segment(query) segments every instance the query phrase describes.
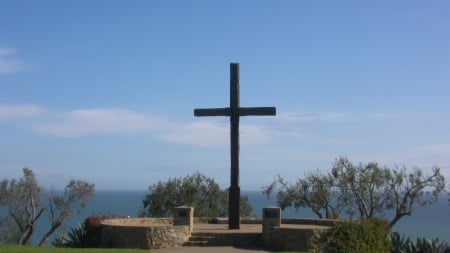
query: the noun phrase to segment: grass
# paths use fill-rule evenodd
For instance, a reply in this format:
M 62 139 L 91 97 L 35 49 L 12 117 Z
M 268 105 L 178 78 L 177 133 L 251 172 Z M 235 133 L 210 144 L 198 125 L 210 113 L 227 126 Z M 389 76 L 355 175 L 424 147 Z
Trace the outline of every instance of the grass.
M 81 248 L 83 249 L 77 248 L 78 249 L 72 248 L 62 248 L 40 247 L 21 246 L 9 245 L 0 245 L 0 252 L 3 253 L 149 253 L 149 250 L 129 249 L 89 249 Z
M 64 248 L 42 247 L 23 246 L 9 245 L 0 245 L 0 252 L 3 253 L 150 253 L 150 250 L 130 249 L 108 249 L 86 248 Z M 281 253 L 303 253 L 296 251 L 284 251 Z

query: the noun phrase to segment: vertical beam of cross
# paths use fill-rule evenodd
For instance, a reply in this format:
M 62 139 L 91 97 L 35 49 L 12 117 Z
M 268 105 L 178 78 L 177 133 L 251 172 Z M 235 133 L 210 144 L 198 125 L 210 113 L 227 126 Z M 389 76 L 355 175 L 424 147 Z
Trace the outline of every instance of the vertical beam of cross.
M 239 174 L 239 122 L 240 116 L 272 116 L 276 115 L 276 107 L 240 107 L 239 76 L 239 63 L 230 63 L 230 107 L 224 108 L 194 109 L 194 116 L 230 116 L 230 143 L 231 165 L 231 169 L 229 195 L 229 210 L 228 225 L 229 229 L 240 229 L 240 197 Z
M 229 197 L 229 229 L 240 229 L 240 203 L 239 166 L 239 153 L 240 149 L 239 136 L 239 113 L 240 101 L 239 94 L 240 96 L 239 87 L 239 64 L 230 64 L 230 145 L 231 163 Z

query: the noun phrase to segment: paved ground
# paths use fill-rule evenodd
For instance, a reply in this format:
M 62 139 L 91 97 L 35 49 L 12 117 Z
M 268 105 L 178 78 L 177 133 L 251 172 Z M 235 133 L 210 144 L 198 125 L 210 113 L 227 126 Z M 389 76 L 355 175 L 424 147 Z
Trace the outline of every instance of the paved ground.
M 237 248 L 229 246 L 222 246 L 220 247 L 184 247 L 168 249 L 153 249 L 152 248 L 151 253 L 201 253 L 253 253 L 270 252 L 274 252 L 262 249 L 253 249 Z
M 240 225 L 240 229 L 231 229 L 233 230 L 228 229 L 228 224 L 195 224 L 193 233 L 197 232 L 201 232 L 225 234 L 232 233 L 232 234 L 247 233 L 262 233 L 262 225 L 260 224 L 242 224 Z
M 264 249 L 256 249 L 227 246 L 201 247 L 190 247 L 183 247 L 167 249 L 152 249 L 150 253 L 251 253 L 272 252 L 276 252 Z M 262 224 L 241 224 L 241 229 L 237 230 L 229 230 L 227 224 L 195 224 L 194 228 L 194 232 L 203 232 L 223 234 L 224 233 L 262 233 Z M 282 227 L 303 228 L 316 228 L 322 226 L 310 225 L 295 225 L 283 224 Z
M 237 234 L 242 233 L 262 233 L 262 224 L 241 224 L 240 229 L 236 230 L 229 230 L 227 224 L 195 224 L 193 233 L 197 232 L 220 233 L 218 234 L 229 233 Z M 315 225 L 295 224 L 282 224 L 281 227 L 286 228 L 308 229 L 312 229 L 323 228 L 324 226 Z
M 255 249 L 241 248 L 229 246 L 197 247 L 185 247 L 166 249 L 152 249 L 151 252 L 154 253 L 218 253 L 252 253 L 259 252 L 257 253 L 266 252 L 273 252 L 262 249 Z M 241 224 L 241 229 L 237 230 L 229 230 L 227 224 L 195 224 L 194 228 L 194 232 L 221 233 L 262 233 L 262 228 L 261 224 Z

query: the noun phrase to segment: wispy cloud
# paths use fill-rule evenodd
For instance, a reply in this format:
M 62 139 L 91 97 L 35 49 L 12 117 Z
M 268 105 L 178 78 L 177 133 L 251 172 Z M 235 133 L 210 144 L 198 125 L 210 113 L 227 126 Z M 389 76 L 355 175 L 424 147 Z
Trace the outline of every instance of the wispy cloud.
M 20 60 L 15 57 L 16 52 L 15 49 L 9 48 L 4 48 L 0 47 L 0 74 L 5 74 L 14 73 L 19 71 L 24 68 L 24 63 Z
M 52 122 L 46 123 L 40 123 L 33 128 L 35 131 L 41 134 L 51 135 L 61 137 L 78 137 L 90 135 L 132 134 L 141 133 L 163 129 L 171 123 L 164 119 L 141 114 L 132 111 L 121 109 L 86 109 L 84 110 L 75 110 L 64 113 L 59 113 L 57 117 Z
M 287 122 L 301 122 L 305 123 L 314 122 L 347 122 L 351 121 L 374 120 L 412 120 L 433 119 L 437 118 L 448 117 L 447 115 L 430 114 L 410 113 L 369 113 L 365 114 L 349 113 L 335 113 L 331 112 L 319 113 L 308 113 L 288 112 L 278 116 L 279 120 Z
M 281 120 L 289 122 L 312 122 L 314 121 L 333 122 L 350 120 L 354 120 L 354 116 L 352 115 L 337 113 L 305 113 L 289 112 L 283 114 L 277 117 Z
M 0 121 L 10 121 L 15 120 L 26 119 L 34 117 L 41 115 L 45 112 L 45 109 L 37 105 L 4 105 L 0 104 Z
M 120 108 L 106 108 L 78 109 L 70 111 L 55 111 L 36 105 L 0 105 L 0 122 L 20 121 L 23 129 L 28 129 L 40 135 L 54 136 L 62 138 L 72 138 L 92 136 L 139 135 L 172 143 L 204 147 L 223 147 L 229 145 L 229 123 L 225 121 L 213 121 L 196 119 L 186 122 L 178 122 L 166 117 L 162 117 Z M 308 123 L 331 123 L 370 119 L 377 119 L 382 120 L 402 117 L 397 115 L 382 114 L 361 116 L 348 114 L 331 113 L 313 114 L 288 113 L 278 116 L 272 120 L 265 120 L 261 121 L 255 120 L 241 122 L 241 145 L 251 145 L 283 139 L 301 138 L 307 136 L 311 126 L 307 126 Z M 353 140 L 329 138 L 321 141 L 333 146 L 353 146 Z
M 75 110 L 68 112 L 49 113 L 44 119 L 37 123 L 32 124 L 32 130 L 41 135 L 47 135 L 65 138 L 73 138 L 86 136 L 103 135 L 118 135 L 145 134 L 150 138 L 162 140 L 166 142 L 182 144 L 205 147 L 216 147 L 229 145 L 229 124 L 217 122 L 196 121 L 184 123 L 179 123 L 162 117 L 150 116 L 145 114 L 123 109 L 118 109 L 105 108 L 101 109 L 93 109 Z M 242 142 L 244 145 L 249 144 L 259 143 L 270 140 L 277 132 L 268 127 L 255 124 L 241 124 L 241 130 Z
M 178 143 L 204 147 L 213 147 L 228 146 L 230 142 L 230 128 L 229 124 L 201 121 L 191 123 L 174 125 L 173 128 L 168 131 L 164 131 L 159 134 L 158 137 L 163 140 L 174 143 Z M 240 131 L 241 143 L 244 145 L 250 145 L 268 141 L 276 135 L 276 131 L 273 130 L 266 126 L 251 124 L 241 124 Z
M 0 47 L 0 57 L 2 57 L 10 55 L 15 53 L 15 50 L 10 48 L 4 48 Z
M 227 125 L 218 123 L 199 121 L 200 122 L 195 122 L 174 126 L 168 131 L 163 131 L 157 135 L 159 139 L 170 142 L 175 143 L 188 144 L 197 146 L 210 147 L 214 147 L 226 145 L 229 143 L 229 128 Z

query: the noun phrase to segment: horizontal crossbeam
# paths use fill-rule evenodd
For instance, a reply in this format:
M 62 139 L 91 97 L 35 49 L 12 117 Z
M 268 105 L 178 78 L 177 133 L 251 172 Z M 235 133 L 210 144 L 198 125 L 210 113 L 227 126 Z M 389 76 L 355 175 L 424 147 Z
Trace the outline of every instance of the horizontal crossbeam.
M 207 109 L 194 109 L 194 116 L 200 117 L 201 116 L 230 116 L 230 108 L 209 108 Z
M 272 116 L 276 115 L 276 108 L 274 107 L 240 107 L 239 109 L 238 107 L 239 116 Z M 231 115 L 231 111 L 229 107 L 225 108 L 216 108 L 198 109 L 194 109 L 194 115 L 198 117 L 207 116 L 229 116 Z
M 276 108 L 274 107 L 240 107 L 239 110 L 239 116 L 272 116 L 276 115 Z

